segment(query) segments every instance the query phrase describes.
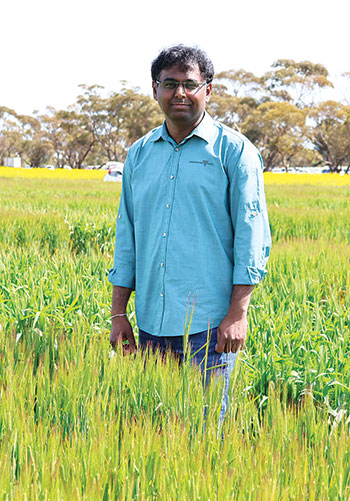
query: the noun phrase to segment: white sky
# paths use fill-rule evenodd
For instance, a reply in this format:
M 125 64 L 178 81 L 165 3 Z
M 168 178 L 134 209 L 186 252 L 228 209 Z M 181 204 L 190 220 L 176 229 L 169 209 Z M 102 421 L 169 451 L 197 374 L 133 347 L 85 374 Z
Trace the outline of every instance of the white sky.
M 284 0 L 228 0 L 219 0 L 208 3 L 204 0 L 179 1 L 157 0 L 112 0 L 1 0 L 0 11 L 1 59 L 0 104 L 14 109 L 19 113 L 31 113 L 36 109 L 43 113 L 48 104 L 61 109 L 73 103 L 79 92 L 78 84 L 102 84 L 108 91 L 120 89 L 120 80 L 125 80 L 131 85 L 140 87 L 145 93 L 150 91 L 150 63 L 163 47 L 175 43 L 197 44 L 206 51 L 213 61 L 216 71 L 241 68 L 260 74 L 268 70 L 272 62 L 279 58 L 291 58 L 298 61 L 307 60 L 325 65 L 333 76 L 350 70 L 349 37 L 350 0 Z

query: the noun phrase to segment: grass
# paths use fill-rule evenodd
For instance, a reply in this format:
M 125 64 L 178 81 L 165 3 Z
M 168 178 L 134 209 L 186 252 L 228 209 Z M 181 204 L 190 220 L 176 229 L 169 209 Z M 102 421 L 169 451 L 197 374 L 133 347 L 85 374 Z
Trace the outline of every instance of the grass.
M 287 395 L 270 388 L 266 407 L 263 412 L 247 395 L 239 382 L 234 390 L 233 405 L 224 425 L 222 441 L 217 439 L 217 414 L 220 398 L 220 388 L 211 388 L 205 396 L 198 375 L 184 367 L 189 384 L 183 387 L 181 370 L 170 360 L 167 365 L 158 365 L 152 357 L 145 371 L 142 357 L 138 356 L 132 360 L 123 358 L 119 352 L 112 358 L 105 338 L 97 335 L 83 343 L 80 333 L 68 341 L 62 337 L 52 347 L 57 353 L 55 364 L 51 367 L 49 350 L 43 355 L 37 368 L 25 348 L 10 337 L 5 347 L 9 354 L 16 345 L 17 352 L 7 358 L 7 368 L 2 391 L 0 470 L 0 493 L 10 499 L 20 499 L 24 492 L 31 499 L 66 499 L 72 496 L 76 499 L 284 499 L 345 499 L 349 494 L 349 465 L 348 428 L 344 420 L 330 422 L 326 409 L 316 409 L 311 397 L 307 395 L 298 406 L 288 403 Z M 206 432 L 203 432 L 203 404 L 210 405 Z
M 113 234 L 121 185 L 89 179 L 23 179 L 5 176 L 0 172 L 0 499 L 39 499 L 214 499 L 350 499 L 350 387 L 350 259 L 349 244 L 350 199 L 349 185 L 337 185 L 345 176 L 324 176 L 335 181 L 330 185 L 298 183 L 302 176 L 284 177 L 284 185 L 267 176 L 266 188 L 274 243 L 267 276 L 254 293 L 249 315 L 249 338 L 235 368 L 231 407 L 222 430 L 222 440 L 217 436 L 221 394 L 221 382 L 203 393 L 200 375 L 187 364 L 179 368 L 171 358 L 163 365 L 151 356 L 146 365 L 141 353 L 126 359 L 111 350 L 108 342 L 111 290 L 106 277 L 113 258 Z M 127 310 L 137 333 L 133 298 Z M 203 424 L 203 407 L 209 408 L 205 432 Z

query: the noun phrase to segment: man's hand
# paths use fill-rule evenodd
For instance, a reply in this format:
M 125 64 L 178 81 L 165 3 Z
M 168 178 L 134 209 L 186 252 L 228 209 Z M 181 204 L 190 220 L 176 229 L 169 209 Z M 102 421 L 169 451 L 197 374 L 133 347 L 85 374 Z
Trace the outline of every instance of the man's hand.
M 110 343 L 114 349 L 118 343 L 122 343 L 123 354 L 135 353 L 137 350 L 136 344 L 132 328 L 130 323 L 126 316 L 122 316 L 120 317 L 116 317 L 112 320 L 112 324 L 110 338 Z
M 250 300 L 254 287 L 254 285 L 238 285 L 233 286 L 229 309 L 227 314 L 220 324 L 217 331 L 217 343 L 215 349 L 216 353 L 227 353 L 231 352 L 235 353 L 240 349 L 244 349 L 247 331 L 247 313 Z
M 122 344 L 124 354 L 134 353 L 137 349 L 131 325 L 126 315 L 120 316 L 113 316 L 121 314 L 126 311 L 127 305 L 132 289 L 119 286 L 113 286 L 112 307 L 111 312 L 112 320 L 112 324 L 110 338 L 110 342 L 113 348 L 119 343 Z
M 228 316 L 225 317 L 220 324 L 217 330 L 217 343 L 215 349 L 216 352 L 221 354 L 223 352 L 227 353 L 231 352 L 236 353 L 239 349 L 243 349 L 245 345 L 246 336 L 247 330 L 247 319 L 245 314 L 244 316 L 238 319 L 233 319 Z

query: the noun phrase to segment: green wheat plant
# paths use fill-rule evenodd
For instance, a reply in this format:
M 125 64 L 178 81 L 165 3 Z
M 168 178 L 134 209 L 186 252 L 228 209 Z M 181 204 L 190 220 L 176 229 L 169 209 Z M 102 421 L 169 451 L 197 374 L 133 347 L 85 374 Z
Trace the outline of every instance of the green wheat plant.
M 181 499 L 226 500 L 350 499 L 350 192 L 347 186 L 266 185 L 273 241 L 268 275 L 255 290 L 249 312 L 249 331 L 246 348 L 240 353 L 230 386 L 231 405 L 218 438 L 217 434 L 223 381 L 212 381 L 204 390 L 200 373 L 191 363 L 192 352 L 188 354 L 188 362 L 180 366 L 169 354 L 164 362 L 151 353 L 123 357 L 120 349 L 113 351 L 109 344 L 111 287 L 106 277 L 113 262 L 114 230 L 120 194 L 120 184 L 85 180 L 47 180 L 0 178 L 0 500 L 116 500 Z M 128 306 L 128 316 L 138 336 L 133 296 Z

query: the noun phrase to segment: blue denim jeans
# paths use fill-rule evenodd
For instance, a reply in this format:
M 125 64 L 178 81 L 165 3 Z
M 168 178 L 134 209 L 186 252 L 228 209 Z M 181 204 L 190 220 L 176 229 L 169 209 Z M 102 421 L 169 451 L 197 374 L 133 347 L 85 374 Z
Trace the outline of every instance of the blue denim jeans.
M 193 358 L 193 363 L 199 367 L 203 376 L 205 386 L 207 386 L 213 374 L 216 378 L 223 377 L 224 382 L 221 407 L 219 419 L 219 426 L 221 425 L 228 407 L 228 398 L 229 386 L 231 374 L 235 364 L 237 353 L 225 353 L 219 354 L 215 351 L 215 347 L 217 340 L 217 328 L 212 328 L 209 334 L 209 344 L 207 361 L 205 366 L 206 345 L 208 338 L 208 330 L 202 332 L 190 335 L 188 340 L 191 354 L 196 354 Z M 139 347 L 144 349 L 148 347 L 154 351 L 159 350 L 160 353 L 173 352 L 178 358 L 181 363 L 184 357 L 184 340 L 183 336 L 175 336 L 163 337 L 151 335 L 139 329 Z

